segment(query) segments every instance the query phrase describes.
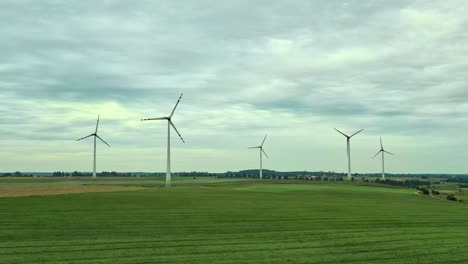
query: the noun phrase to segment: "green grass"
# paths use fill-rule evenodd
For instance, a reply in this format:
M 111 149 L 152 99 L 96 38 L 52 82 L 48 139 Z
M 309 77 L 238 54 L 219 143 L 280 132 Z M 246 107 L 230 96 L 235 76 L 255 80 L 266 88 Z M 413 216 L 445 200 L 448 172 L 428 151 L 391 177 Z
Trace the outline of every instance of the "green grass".
M 406 194 L 415 193 L 416 191 L 412 189 L 400 188 L 391 188 L 384 186 L 378 186 L 361 185 L 342 183 L 331 183 L 318 182 L 313 184 L 287 184 L 286 186 L 282 186 L 277 184 L 261 185 L 243 185 L 235 189 L 244 190 L 262 191 L 269 192 L 280 192 L 303 191 L 330 191 L 328 192 L 337 191 L 339 192 L 344 191 L 350 191 L 357 192 L 355 191 L 372 192 L 399 193 Z
M 435 184 L 431 186 L 431 187 L 440 192 L 440 195 L 438 195 L 439 198 L 444 199 L 449 195 L 454 195 L 459 201 L 468 202 L 468 189 L 466 188 L 459 188 L 459 183 L 453 182 L 442 182 L 439 184 Z
M 170 189 L 154 188 L 137 191 L 9 198 L 0 198 L 0 263 L 133 263 L 348 263 L 468 263 L 468 235 L 468 204 L 438 200 L 430 197 L 415 194 L 414 190 L 344 184 L 264 184 L 246 185 L 238 184 L 207 187 L 196 186 L 180 187 Z

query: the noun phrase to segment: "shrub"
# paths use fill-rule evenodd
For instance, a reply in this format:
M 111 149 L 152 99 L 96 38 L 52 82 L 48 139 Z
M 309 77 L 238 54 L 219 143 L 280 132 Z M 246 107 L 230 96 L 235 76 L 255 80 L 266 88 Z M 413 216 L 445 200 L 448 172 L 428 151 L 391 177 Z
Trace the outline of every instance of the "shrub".
M 421 194 L 425 195 L 429 195 L 430 193 L 428 189 L 424 188 L 418 188 L 418 190 L 419 190 Z
M 457 199 L 453 194 L 449 194 L 447 197 L 447 200 L 456 201 L 457 201 Z

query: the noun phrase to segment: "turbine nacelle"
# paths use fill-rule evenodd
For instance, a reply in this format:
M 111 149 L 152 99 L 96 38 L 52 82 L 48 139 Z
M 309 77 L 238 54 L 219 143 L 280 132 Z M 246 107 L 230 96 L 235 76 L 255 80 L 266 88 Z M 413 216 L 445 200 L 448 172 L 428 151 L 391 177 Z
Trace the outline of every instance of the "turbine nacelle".
M 378 154 L 382 153 L 386 153 L 391 155 L 395 155 L 394 154 L 390 152 L 385 150 L 383 146 L 382 139 L 380 136 L 380 143 L 381 149 L 372 157 L 375 158 Z
M 265 151 L 264 152 L 263 146 L 267 137 L 267 135 L 265 135 L 265 136 L 261 144 L 261 145 L 253 147 L 249 147 L 248 149 L 256 149 L 256 148 L 260 149 L 261 153 L 262 151 L 264 155 L 265 154 L 266 157 L 269 158 Z
M 76 141 L 80 141 L 89 137 L 93 137 L 93 136 L 99 139 L 105 144 L 110 147 L 112 147 L 109 144 L 100 137 L 99 136 L 97 133 L 100 119 L 100 118 L 99 114 L 98 117 L 96 125 L 95 133 L 93 133 L 89 135 L 76 140 Z
M 165 120 L 169 121 L 168 122 L 167 149 L 167 160 L 166 181 L 166 187 L 170 187 L 171 185 L 171 172 L 170 163 L 171 165 L 170 158 L 170 128 L 172 127 L 176 132 L 181 140 L 185 143 L 184 139 L 183 138 L 177 129 L 172 121 L 172 118 L 177 107 L 183 95 L 184 94 L 181 94 L 176 103 L 176 104 L 171 112 L 169 116 L 165 117 L 153 118 L 141 119 L 141 121 L 163 120 Z
M 76 141 L 80 141 L 89 137 L 94 137 L 94 150 L 93 169 L 93 178 L 97 177 L 96 176 L 96 137 L 109 147 L 112 147 L 97 134 L 99 125 L 100 118 L 99 114 L 98 117 L 96 125 L 95 132 L 89 135 L 82 138 L 76 140 Z
M 259 179 L 263 179 L 263 175 L 262 170 L 263 172 L 262 161 L 262 157 L 263 153 L 267 158 L 269 158 L 265 151 L 264 152 L 263 146 L 267 137 L 267 135 L 266 134 L 263 140 L 259 146 L 251 147 L 248 148 L 251 149 L 259 149 L 260 151 L 260 166 L 259 175 Z
M 382 157 L 382 180 L 385 180 L 385 153 L 392 155 L 394 155 L 394 154 L 385 150 L 383 146 L 382 139 L 380 136 L 380 150 L 374 155 L 373 159 L 379 155 L 380 153 L 382 154 L 381 159 Z
M 335 130 L 339 133 L 346 137 L 347 141 L 347 150 L 348 168 L 348 178 L 350 181 L 352 176 L 351 171 L 351 158 L 350 143 L 350 139 L 354 136 L 363 131 L 365 129 L 362 129 L 358 131 L 351 135 L 348 135 L 335 128 L 333 129 Z
M 172 121 L 172 118 L 179 103 L 183 95 L 183 92 L 178 99 L 178 100 L 171 113 L 168 117 L 151 118 L 141 119 L 141 121 L 149 121 L 162 120 L 166 120 L 168 121 L 170 126 L 174 129 L 184 144 L 185 142 L 185 141 L 177 129 Z
M 362 129 L 349 136 L 349 135 L 346 134 L 335 128 L 333 129 L 335 130 L 339 133 L 346 137 L 348 139 L 349 139 L 356 135 L 364 130 L 365 129 Z

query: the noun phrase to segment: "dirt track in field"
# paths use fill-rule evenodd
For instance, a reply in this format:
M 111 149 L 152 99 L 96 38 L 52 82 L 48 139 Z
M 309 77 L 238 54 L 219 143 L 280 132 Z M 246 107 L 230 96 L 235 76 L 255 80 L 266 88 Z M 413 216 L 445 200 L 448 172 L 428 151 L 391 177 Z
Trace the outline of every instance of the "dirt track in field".
M 93 192 L 106 192 L 123 191 L 127 191 L 145 189 L 145 187 L 125 186 L 64 186 L 41 186 L 23 185 L 19 184 L 17 185 L 8 185 L 0 186 L 0 197 L 9 197 L 32 196 L 59 195 L 60 194 L 86 193 Z

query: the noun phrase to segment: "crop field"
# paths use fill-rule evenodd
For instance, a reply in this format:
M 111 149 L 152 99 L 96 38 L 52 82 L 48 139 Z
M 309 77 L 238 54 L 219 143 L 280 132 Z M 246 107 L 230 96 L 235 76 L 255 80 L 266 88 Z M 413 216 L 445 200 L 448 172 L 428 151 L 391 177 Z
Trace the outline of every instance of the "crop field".
M 0 263 L 113 263 L 280 263 L 468 263 L 468 204 L 443 200 L 416 194 L 414 190 L 338 183 L 280 184 L 209 179 L 192 179 L 171 189 L 157 187 L 162 182 L 145 179 L 100 179 L 96 181 L 82 180 L 1 179 L 0 188 L 23 189 L 24 197 L 0 197 Z M 47 195 L 27 192 L 24 188 L 38 188 L 58 188 L 65 186 L 72 188 L 92 187 L 97 189 L 79 193 Z M 105 189 L 118 187 L 127 189 Z
M 443 182 L 441 183 L 436 185 L 432 185 L 433 189 L 440 192 L 440 195 L 437 197 L 444 198 L 448 195 L 452 195 L 457 198 L 457 200 L 465 202 L 468 202 L 468 188 L 461 188 L 459 187 L 459 183 L 453 183 L 455 182 L 447 183 Z

